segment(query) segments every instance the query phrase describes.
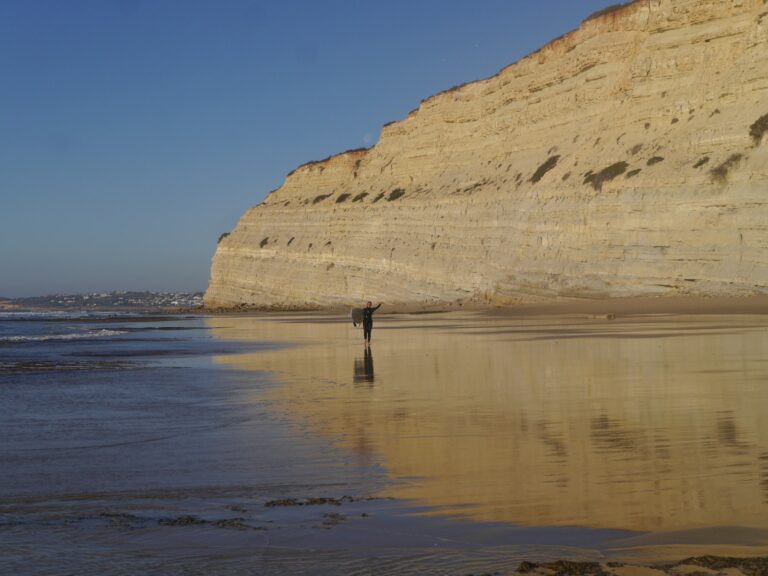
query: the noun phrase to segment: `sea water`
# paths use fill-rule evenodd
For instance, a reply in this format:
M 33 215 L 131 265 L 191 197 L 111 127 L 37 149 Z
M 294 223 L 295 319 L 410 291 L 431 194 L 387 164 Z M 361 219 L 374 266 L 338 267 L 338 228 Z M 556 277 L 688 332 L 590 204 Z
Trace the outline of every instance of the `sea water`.
M 243 516 L 243 504 L 263 506 L 265 499 L 288 495 L 367 494 L 373 490 L 370 471 L 349 464 L 325 443 L 307 437 L 295 443 L 296 431 L 271 413 L 268 404 L 250 401 L 246 396 L 273 385 L 267 375 L 228 370 L 212 362 L 212 357 L 272 347 L 271 342 L 241 343 L 213 339 L 203 317 L 148 317 L 131 314 L 32 313 L 0 314 L 0 573 L 34 574 L 131 573 L 140 566 L 150 570 L 178 564 L 165 555 L 184 555 L 196 546 L 185 541 L 186 537 L 207 539 L 194 531 Z M 246 529 L 212 530 L 237 537 L 246 531 L 258 544 L 263 537 L 263 521 L 257 519 Z M 194 515 L 191 532 L 176 528 Z

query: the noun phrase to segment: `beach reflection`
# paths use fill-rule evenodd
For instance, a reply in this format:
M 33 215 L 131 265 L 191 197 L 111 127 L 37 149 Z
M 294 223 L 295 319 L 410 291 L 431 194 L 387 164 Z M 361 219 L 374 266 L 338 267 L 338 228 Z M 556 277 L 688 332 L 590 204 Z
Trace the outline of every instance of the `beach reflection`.
M 286 316 L 258 317 L 215 317 L 208 320 L 217 338 L 278 341 L 300 345 L 268 351 L 217 358 L 239 369 L 274 372 L 282 383 L 269 392 L 275 409 L 335 443 L 383 465 L 394 481 L 385 495 L 416 500 L 446 514 L 526 525 L 570 525 L 650 531 L 665 531 L 720 526 L 768 528 L 768 394 L 768 330 L 762 317 L 657 317 L 622 321 L 571 317 L 526 319 L 452 313 L 438 316 L 378 317 L 375 379 L 372 354 L 362 351 L 358 332 L 342 318 Z
M 353 380 L 356 384 L 367 383 L 371 383 L 375 382 L 373 359 L 372 351 L 370 347 L 366 347 L 362 358 L 358 357 L 354 359 Z

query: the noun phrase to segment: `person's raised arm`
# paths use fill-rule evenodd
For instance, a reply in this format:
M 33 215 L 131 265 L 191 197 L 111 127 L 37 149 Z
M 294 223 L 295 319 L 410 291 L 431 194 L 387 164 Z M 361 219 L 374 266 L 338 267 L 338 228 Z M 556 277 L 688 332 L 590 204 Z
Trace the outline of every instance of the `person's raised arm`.
M 382 305 L 382 303 L 380 303 L 375 307 L 374 306 L 373 311 L 375 311 L 379 309 Z

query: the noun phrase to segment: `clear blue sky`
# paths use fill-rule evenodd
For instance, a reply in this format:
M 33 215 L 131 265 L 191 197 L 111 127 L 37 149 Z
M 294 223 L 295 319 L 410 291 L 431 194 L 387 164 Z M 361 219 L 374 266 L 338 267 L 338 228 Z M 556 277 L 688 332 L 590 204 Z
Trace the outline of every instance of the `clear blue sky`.
M 220 233 L 231 230 L 244 210 L 260 202 L 297 164 L 375 142 L 383 123 L 404 117 L 423 98 L 454 85 L 490 75 L 576 26 L 589 14 L 612 3 L 605 0 L 0 0 L 0 296 L 115 290 L 203 290 L 207 284 L 210 260 Z

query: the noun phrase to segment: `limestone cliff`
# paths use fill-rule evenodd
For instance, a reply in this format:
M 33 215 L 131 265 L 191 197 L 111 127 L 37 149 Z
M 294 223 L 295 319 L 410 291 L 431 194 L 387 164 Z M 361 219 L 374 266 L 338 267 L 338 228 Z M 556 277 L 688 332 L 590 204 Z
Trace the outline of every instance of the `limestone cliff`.
M 247 211 L 231 234 L 221 239 L 214 257 L 206 305 L 226 307 L 238 305 L 293 306 L 341 304 L 365 299 L 407 302 L 430 302 L 469 299 L 502 303 L 535 297 L 661 294 L 743 294 L 768 292 L 768 10 L 767 0 L 640 0 L 585 21 L 580 28 L 485 80 L 457 87 L 427 99 L 405 119 L 385 126 L 379 142 L 372 149 L 352 151 L 299 167 L 263 203 Z

